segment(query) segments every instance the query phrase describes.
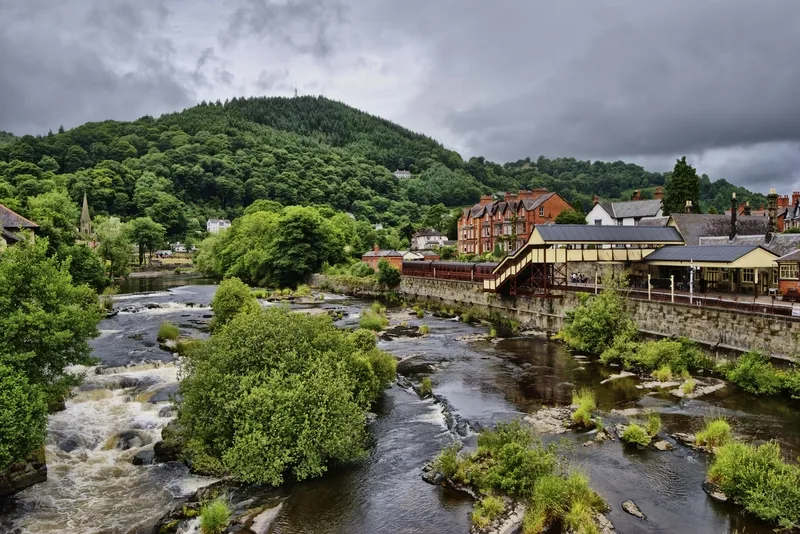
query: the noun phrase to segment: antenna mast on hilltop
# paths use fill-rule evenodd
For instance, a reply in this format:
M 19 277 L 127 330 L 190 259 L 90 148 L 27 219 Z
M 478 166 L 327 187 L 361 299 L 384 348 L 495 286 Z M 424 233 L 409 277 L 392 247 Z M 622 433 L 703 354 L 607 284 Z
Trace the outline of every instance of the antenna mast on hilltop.
M 297 87 L 295 87 L 294 94 L 295 98 L 296 97 L 298 96 L 298 92 Z

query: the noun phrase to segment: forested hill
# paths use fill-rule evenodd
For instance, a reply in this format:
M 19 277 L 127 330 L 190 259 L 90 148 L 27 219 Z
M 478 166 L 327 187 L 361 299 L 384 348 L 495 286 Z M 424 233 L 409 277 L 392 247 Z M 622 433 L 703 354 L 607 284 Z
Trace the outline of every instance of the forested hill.
M 628 197 L 635 188 L 647 195 L 669 177 L 632 164 L 579 161 L 571 158 L 524 160 L 500 165 L 477 157 L 466 161 L 430 138 L 324 97 L 238 98 L 225 103 L 204 103 L 180 112 L 128 122 L 111 121 L 92 123 L 40 137 L 0 135 L 0 202 L 25 214 L 30 197 L 63 190 L 77 203 L 86 192 L 93 215 L 117 215 L 125 218 L 146 215 L 165 225 L 171 237 L 191 235 L 204 227 L 206 217 L 238 217 L 254 200 L 269 199 L 284 205 L 325 204 L 371 222 L 394 226 L 419 224 L 429 205 L 461 206 L 475 202 L 481 194 L 541 186 L 561 193 L 578 208 L 589 208 L 593 194 L 610 199 Z M 720 180 L 712 182 L 705 176 L 701 185 L 704 207 L 726 208 L 732 191 L 757 206 L 764 198 Z M 390 173 L 397 168 L 411 170 L 414 179 L 399 181 Z

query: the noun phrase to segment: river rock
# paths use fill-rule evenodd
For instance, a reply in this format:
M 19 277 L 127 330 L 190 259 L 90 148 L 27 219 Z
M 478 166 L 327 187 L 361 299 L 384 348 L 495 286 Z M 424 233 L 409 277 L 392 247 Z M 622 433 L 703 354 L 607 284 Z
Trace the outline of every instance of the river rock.
M 433 373 L 437 368 L 436 362 L 430 360 L 423 354 L 418 354 L 400 360 L 397 364 L 396 372 L 401 375 L 406 376 L 410 375 L 427 374 Z
M 168 406 L 164 406 L 159 409 L 159 414 L 158 412 L 159 417 L 164 418 L 168 418 L 174 416 L 173 407 L 169 405 Z
M 717 485 L 707 481 L 702 484 L 703 489 L 711 498 L 720 502 L 728 502 L 728 497 Z
M 638 518 L 645 521 L 646 517 L 639 508 L 632 500 L 627 500 L 622 503 L 622 508 L 625 512 Z
M 126 450 L 134 448 L 139 448 L 145 444 L 145 440 L 140 434 L 132 430 L 122 432 L 116 436 L 115 448 L 122 450 Z
M 670 435 L 679 442 L 687 446 L 694 448 L 695 441 L 696 439 L 694 434 L 686 433 L 674 433 Z
M 32 453 L 26 460 L 10 466 L 4 470 L 0 471 L 0 499 L 3 499 L 36 484 L 47 480 L 47 470 L 44 446 L 38 450 Z
M 154 450 L 150 449 L 146 449 L 138 452 L 134 457 L 132 461 L 133 465 L 151 465 L 155 463 L 155 454 Z
M 672 444 L 665 440 L 661 440 L 654 443 L 653 446 L 657 449 L 661 451 L 669 451 L 674 450 L 674 448 Z
M 274 507 L 265 510 L 253 518 L 252 522 L 248 528 L 255 534 L 267 534 L 270 526 L 277 516 L 282 508 L 283 502 Z
M 172 441 L 161 440 L 154 445 L 153 450 L 153 461 L 159 463 L 173 461 L 177 461 L 179 457 L 179 452 L 180 448 L 178 444 Z
M 621 373 L 617 374 L 613 374 L 607 378 L 600 382 L 603 384 L 616 380 L 628 377 L 631 377 L 636 376 L 635 374 L 627 371 L 622 371 Z
M 84 447 L 86 444 L 82 437 L 77 435 L 71 435 L 62 439 L 58 442 L 58 446 L 61 451 L 68 453 L 70 453 L 77 449 Z
M 567 407 L 553 407 L 549 408 L 543 408 L 538 411 L 525 417 L 523 421 L 531 425 L 537 432 L 547 434 L 559 434 L 567 432 L 569 424 L 571 424 L 571 410 Z

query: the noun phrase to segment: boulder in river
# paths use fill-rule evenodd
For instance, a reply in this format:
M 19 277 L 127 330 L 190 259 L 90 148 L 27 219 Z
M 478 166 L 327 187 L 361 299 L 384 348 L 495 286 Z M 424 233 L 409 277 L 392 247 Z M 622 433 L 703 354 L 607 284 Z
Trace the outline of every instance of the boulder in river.
M 674 449 L 673 445 L 667 441 L 665 440 L 661 440 L 656 442 L 652 445 L 658 450 L 663 451 L 670 451 Z
M 711 482 L 705 481 L 702 485 L 703 490 L 713 499 L 720 502 L 727 502 L 728 498 L 726 494 L 722 491 L 720 487 L 715 484 Z
M 162 440 L 154 444 L 153 453 L 153 461 L 156 463 L 161 463 L 173 461 L 177 461 L 179 458 L 180 445 L 174 441 Z
M 646 520 L 645 516 L 636 504 L 631 500 L 627 500 L 622 503 L 622 508 L 625 512 L 638 518 L 642 520 Z
M 133 465 L 151 465 L 155 463 L 155 453 L 153 449 L 145 449 L 138 452 L 134 457 L 132 461 Z
M 686 433 L 679 433 L 675 432 L 677 433 L 672 434 L 672 437 L 684 445 L 694 448 L 695 441 L 696 439 L 694 434 Z
M 12 465 L 0 472 L 0 499 L 3 499 L 36 484 L 47 480 L 47 468 L 45 460 L 45 452 L 43 447 L 34 452 L 24 461 Z

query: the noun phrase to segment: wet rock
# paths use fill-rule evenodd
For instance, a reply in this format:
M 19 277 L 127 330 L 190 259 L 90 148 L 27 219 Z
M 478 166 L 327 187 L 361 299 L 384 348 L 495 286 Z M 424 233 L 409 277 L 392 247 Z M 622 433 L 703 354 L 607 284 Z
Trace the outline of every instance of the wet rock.
M 162 418 L 168 418 L 173 416 L 174 415 L 173 408 L 172 406 L 164 406 L 159 409 L 159 411 L 158 416 Z
M 689 446 L 694 448 L 694 444 L 696 439 L 694 434 L 686 433 L 674 433 L 670 435 L 679 442 L 684 445 Z
M 179 446 L 173 441 L 162 440 L 156 443 L 153 448 L 153 461 L 156 463 L 162 463 L 172 461 L 177 461 L 179 458 Z
M 604 429 L 597 431 L 597 434 L 594 439 L 595 442 L 600 443 L 607 440 L 612 439 L 613 439 L 608 432 Z
M 399 361 L 397 364 L 396 372 L 401 375 L 405 376 L 423 374 L 429 374 L 435 371 L 437 367 L 435 362 L 426 358 L 426 355 L 420 355 L 411 356 Z
M 150 398 L 148 402 L 152 404 L 163 402 L 168 402 L 174 399 L 178 400 L 180 396 L 179 393 L 179 384 L 175 383 L 162 388 L 158 389 Z
M 277 517 L 284 503 L 280 503 L 275 507 L 265 510 L 253 518 L 252 522 L 248 528 L 255 534 L 267 534 L 272 523 Z
M 492 339 L 486 334 L 470 334 L 462 336 L 456 338 L 457 341 L 464 341 L 469 342 L 482 341 L 486 341 Z
M 595 517 L 596 523 L 598 527 L 600 534 L 615 534 L 615 529 L 613 525 L 609 519 L 605 515 L 598 513 Z
M 660 389 L 673 388 L 680 385 L 682 383 L 678 381 L 668 381 L 662 382 L 653 380 L 655 381 L 648 381 L 641 384 L 636 385 L 636 388 L 640 390 L 649 389 Z
M 391 327 L 381 332 L 379 337 L 383 340 L 387 341 L 402 337 L 414 338 L 421 337 L 420 329 L 416 326 L 402 325 L 396 325 L 398 326 Z
M 627 371 L 622 371 L 621 373 L 617 374 L 613 374 L 607 378 L 600 382 L 603 384 L 616 380 L 628 377 L 631 377 L 636 376 L 635 374 Z
M 10 466 L 0 472 L 0 499 L 3 499 L 36 484 L 46 481 L 47 477 L 47 470 L 44 447 L 32 453 L 26 460 Z
M 145 441 L 141 435 L 135 431 L 131 430 L 122 432 L 116 436 L 115 448 L 122 450 L 126 450 L 134 448 L 138 448 L 144 445 Z
M 725 387 L 726 385 L 724 381 L 720 380 L 709 379 L 714 381 L 710 383 L 703 383 L 696 380 L 696 385 L 694 390 L 687 394 L 680 387 L 670 391 L 670 394 L 679 398 L 694 399 L 707 395 Z
M 720 502 L 728 502 L 728 497 L 717 485 L 707 481 L 702 484 L 703 490 L 713 499 Z
M 466 437 L 469 433 L 470 428 L 468 423 L 464 419 L 459 418 L 455 426 L 455 431 L 459 436 Z
M 536 412 L 525 417 L 523 421 L 531 425 L 537 432 L 547 434 L 559 434 L 567 432 L 569 424 L 571 424 L 571 410 L 567 407 L 554 407 L 550 408 L 543 408 Z
M 627 500 L 622 503 L 622 508 L 625 512 L 638 518 L 642 520 L 646 520 L 645 516 L 639 508 L 632 500 Z
M 154 450 L 150 449 L 146 449 L 138 452 L 134 457 L 132 461 L 133 465 L 151 465 L 155 463 L 155 455 Z
M 645 411 L 640 408 L 629 408 L 625 409 L 613 409 L 608 413 L 613 416 L 619 416 L 628 418 L 635 417 L 642 415 Z
M 424 481 L 430 484 L 435 484 L 434 480 L 435 480 L 437 474 L 438 474 L 433 465 L 431 461 L 423 466 L 421 476 Z
M 367 412 L 365 416 L 365 421 L 367 425 L 368 425 L 374 422 L 378 419 L 378 415 L 372 412 Z
M 58 446 L 61 451 L 65 452 L 70 453 L 77 449 L 85 447 L 85 443 L 80 436 L 69 436 L 59 441 Z
M 661 440 L 656 442 L 652 445 L 658 450 L 663 451 L 669 451 L 674 450 L 674 446 L 672 444 L 665 440 Z

